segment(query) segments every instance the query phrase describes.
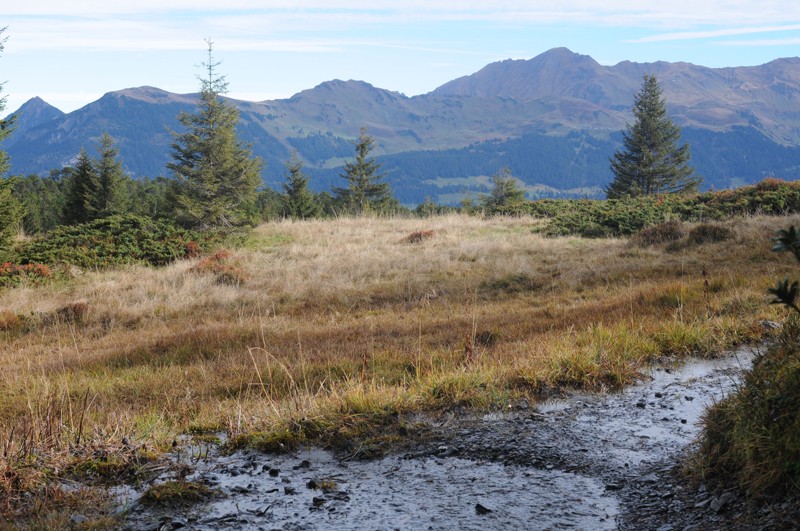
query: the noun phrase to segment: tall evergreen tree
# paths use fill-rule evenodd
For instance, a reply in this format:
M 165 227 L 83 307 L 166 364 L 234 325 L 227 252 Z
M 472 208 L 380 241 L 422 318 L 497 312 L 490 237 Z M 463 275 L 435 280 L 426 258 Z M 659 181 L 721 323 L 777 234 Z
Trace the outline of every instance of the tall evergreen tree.
M 374 138 L 368 135 L 365 127 L 362 127 L 358 139 L 355 144 L 356 157 L 354 161 L 345 163 L 344 172 L 339 175 L 348 181 L 348 188 L 333 188 L 337 201 L 351 213 L 360 214 L 385 211 L 396 205 L 388 183 L 380 182 L 384 175 L 377 173 L 380 167 L 379 163 L 369 156 L 374 146 Z
M 64 212 L 64 222 L 69 225 L 85 223 L 93 219 L 93 207 L 96 203 L 96 191 L 95 186 L 97 181 L 96 168 L 85 148 L 82 148 L 74 165 L 66 169 L 67 185 Z
M 2 178 L 9 168 L 7 152 L 0 150 L 0 255 L 4 254 L 8 248 L 21 223 L 24 211 L 22 206 L 13 194 L 15 180 Z M 13 118 L 0 119 L 0 143 L 13 131 Z M 0 100 L 0 116 L 5 108 L 6 98 L 4 95 Z M 4 50 L 6 38 L 2 37 L 0 41 L 0 53 Z M 4 32 L 6 28 L 0 28 L 0 37 Z M 0 83 L 0 93 L 4 84 Z
M 91 219 L 96 219 L 126 212 L 127 197 L 125 183 L 126 175 L 122 168 L 122 164 L 118 157 L 118 150 L 115 146 L 113 138 L 105 131 L 101 137 L 99 149 L 100 158 L 96 161 L 96 170 L 93 176 L 94 180 L 92 184 L 93 190 L 93 196 L 90 200 Z
M 286 165 L 287 173 L 287 182 L 283 184 L 284 191 L 283 200 L 285 215 L 294 219 L 304 219 L 316 217 L 320 214 L 320 209 L 308 187 L 309 177 L 303 173 L 303 163 L 296 151 L 292 151 L 292 156 Z
M 203 65 L 206 70 L 206 77 L 201 78 L 201 92 L 196 112 L 193 114 L 182 112 L 177 119 L 186 128 L 186 132 L 174 134 L 175 140 L 172 146 L 173 162 L 166 164 L 174 176 L 171 201 L 177 220 L 182 224 L 200 229 L 241 225 L 247 222 L 254 205 L 256 190 L 260 182 L 261 159 L 253 157 L 250 146 L 243 144 L 237 137 L 238 112 L 219 97 L 227 91 L 227 84 L 224 77 L 217 74 L 217 67 L 221 64 L 213 58 L 213 43 L 208 41 L 208 62 Z
M 615 178 L 606 190 L 607 197 L 611 199 L 663 193 L 683 193 L 695 191 L 701 180 L 688 164 L 690 158 L 689 145 L 685 143 L 678 147 L 681 134 L 680 128 L 669 118 L 661 89 L 655 75 L 645 75 L 641 90 L 635 97 L 633 111 L 635 122 L 628 126 L 624 136 L 624 148 L 616 152 L 611 160 L 611 168 Z

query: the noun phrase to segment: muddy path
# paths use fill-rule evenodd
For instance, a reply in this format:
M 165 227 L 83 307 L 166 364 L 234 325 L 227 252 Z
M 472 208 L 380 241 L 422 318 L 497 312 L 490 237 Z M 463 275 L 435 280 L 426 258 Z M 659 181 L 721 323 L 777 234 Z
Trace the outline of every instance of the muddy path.
M 128 487 L 117 492 L 128 515 L 128 529 L 580 529 L 633 529 L 688 530 L 726 527 L 737 501 L 733 496 L 705 491 L 703 485 L 688 487 L 675 471 L 678 460 L 699 433 L 698 421 L 706 407 L 726 394 L 739 380 L 742 368 L 749 366 L 754 353 L 746 349 L 715 360 L 693 360 L 679 366 L 654 368 L 641 384 L 610 395 L 577 394 L 533 407 L 525 401 L 511 405 L 507 411 L 488 414 L 452 414 L 437 418 L 423 418 L 425 436 L 383 458 L 368 460 L 338 456 L 321 449 L 308 449 L 292 455 L 277 456 L 245 451 L 226 456 L 185 451 L 181 459 L 192 467 L 187 479 L 201 482 L 217 492 L 212 498 L 186 507 L 152 507 L 140 502 L 141 491 Z

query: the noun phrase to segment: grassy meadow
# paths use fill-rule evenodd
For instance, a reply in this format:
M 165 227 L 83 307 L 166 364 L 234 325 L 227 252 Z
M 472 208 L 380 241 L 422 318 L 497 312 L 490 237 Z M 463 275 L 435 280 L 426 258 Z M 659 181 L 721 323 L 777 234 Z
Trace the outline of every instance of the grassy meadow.
M 350 451 L 355 440 L 362 449 L 380 448 L 413 428 L 410 413 L 457 407 L 502 408 L 520 398 L 540 399 L 566 388 L 605 390 L 634 382 L 648 364 L 695 354 L 712 356 L 741 343 L 758 341 L 764 334 L 763 319 L 780 319 L 786 310 L 767 304 L 766 288 L 794 272 L 795 266 L 769 250 L 776 230 L 800 222 L 800 217 L 747 217 L 699 227 L 693 224 L 661 243 L 657 231 L 621 240 L 541 236 L 542 221 L 530 217 L 484 218 L 456 214 L 422 219 L 348 219 L 275 222 L 255 228 L 244 240 L 212 254 L 158 268 L 138 266 L 99 271 L 73 271 L 69 280 L 0 290 L 0 524 L 14 522 L 20 514 L 40 524 L 59 522 L 59 510 L 83 501 L 101 506 L 102 491 L 90 487 L 111 481 L 136 479 L 140 471 L 158 467 L 158 457 L 183 436 L 210 437 L 224 431 L 229 446 L 281 450 L 310 441 Z

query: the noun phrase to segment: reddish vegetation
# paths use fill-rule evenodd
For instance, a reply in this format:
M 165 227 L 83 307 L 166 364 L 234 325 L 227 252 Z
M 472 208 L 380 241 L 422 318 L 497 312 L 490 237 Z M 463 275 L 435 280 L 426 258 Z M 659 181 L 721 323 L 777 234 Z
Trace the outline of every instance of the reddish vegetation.
M 431 238 L 435 235 L 435 230 L 422 230 L 413 232 L 404 238 L 403 242 L 412 243 L 420 243 Z

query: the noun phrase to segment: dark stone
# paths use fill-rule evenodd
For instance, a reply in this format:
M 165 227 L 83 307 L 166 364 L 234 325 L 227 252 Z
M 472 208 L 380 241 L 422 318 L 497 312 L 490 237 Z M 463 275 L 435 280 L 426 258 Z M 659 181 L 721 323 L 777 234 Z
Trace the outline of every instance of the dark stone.
M 186 518 L 182 517 L 173 517 L 170 523 L 171 527 L 171 529 L 180 529 L 185 527 L 188 525 L 188 521 Z
M 286 486 L 285 488 L 284 486 L 284 493 L 287 495 L 295 495 L 297 492 L 295 488 L 290 486 Z
M 293 469 L 297 470 L 300 469 L 309 469 L 310 467 L 310 462 L 307 460 L 302 460 L 299 464 L 294 466 Z
M 475 510 L 476 514 L 481 515 L 485 515 L 490 513 L 494 511 L 493 510 L 486 507 L 479 503 L 476 503 L 475 508 Z

